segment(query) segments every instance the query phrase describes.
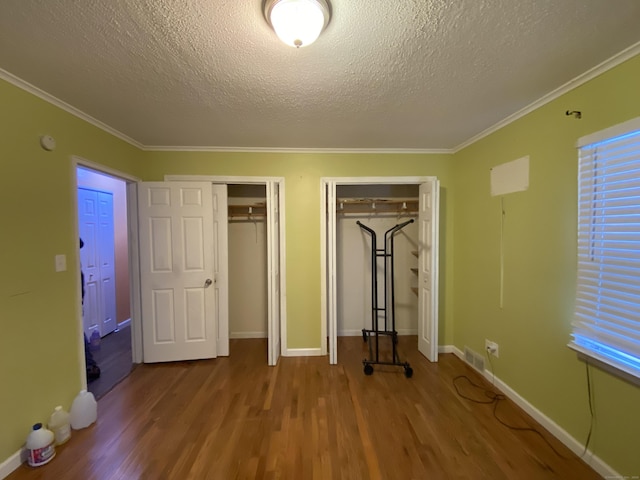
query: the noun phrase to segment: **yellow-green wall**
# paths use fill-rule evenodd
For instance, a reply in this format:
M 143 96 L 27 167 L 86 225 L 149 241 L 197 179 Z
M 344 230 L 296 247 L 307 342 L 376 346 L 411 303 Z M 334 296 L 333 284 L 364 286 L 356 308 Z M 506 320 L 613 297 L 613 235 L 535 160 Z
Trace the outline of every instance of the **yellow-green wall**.
M 0 99 L 4 109 L 2 119 L 6 141 L 0 145 L 2 159 L 3 233 L 0 243 L 5 260 L 3 269 L 0 313 L 5 328 L 0 345 L 2 399 L 0 424 L 6 426 L 0 439 L 0 459 L 7 458 L 19 449 L 33 423 L 46 420 L 54 405 L 61 404 L 68 408 L 80 385 L 77 308 L 78 302 L 75 249 L 71 156 L 75 155 L 146 180 L 161 180 L 168 174 L 191 174 L 284 177 L 286 202 L 287 339 L 289 348 L 320 348 L 320 178 L 324 176 L 437 176 L 442 183 L 442 259 L 440 343 L 451 343 L 453 336 L 446 320 L 452 295 L 450 268 L 453 252 L 445 245 L 452 237 L 451 213 L 448 201 L 451 164 L 451 155 L 399 155 L 164 152 L 144 152 L 5 82 L 0 81 Z M 39 135 L 51 134 L 59 143 L 55 152 L 46 152 L 39 147 Z M 54 255 L 67 254 L 68 270 L 63 273 L 54 273 Z
M 32 424 L 46 420 L 56 405 L 61 404 L 68 409 L 81 384 L 79 349 L 80 330 L 77 318 L 79 273 L 76 257 L 79 240 L 74 237 L 74 188 L 71 155 L 78 155 L 125 172 L 132 172 L 141 151 L 115 137 L 10 84 L 0 80 L 0 397 L 0 463 L 17 451 L 24 442 Z M 39 146 L 39 136 L 49 134 L 57 140 L 57 148 L 50 153 Z M 56 273 L 54 258 L 58 254 L 66 254 L 67 271 Z
M 161 180 L 167 174 L 274 176 L 285 177 L 286 213 L 287 337 L 288 348 L 316 348 L 320 346 L 320 178 L 346 176 L 436 176 L 441 180 L 440 344 L 483 350 L 485 337 L 500 343 L 500 358 L 494 361 L 496 375 L 575 438 L 584 442 L 589 422 L 584 367 L 567 347 L 573 304 L 575 276 L 575 233 L 576 153 L 574 145 L 578 137 L 640 115 L 640 58 L 634 58 L 454 155 L 144 152 L 5 82 L 0 80 L 0 125 L 3 136 L 0 145 L 2 210 L 0 312 L 3 330 L 0 339 L 0 462 L 19 450 L 32 423 L 45 420 L 56 404 L 68 406 L 80 387 L 81 372 L 78 350 L 77 290 L 71 154 L 149 180 Z M 633 435 L 640 430 L 639 389 L 598 371 L 593 371 L 597 420 L 592 446 L 598 456 L 622 473 L 640 473 Z M 489 168 L 525 155 L 531 158 L 531 185 L 528 191 L 506 196 L 504 240 L 505 271 L 504 308 L 499 308 L 500 200 L 489 196 Z M 44 132 L 55 137 L 59 147 L 53 152 L 44 152 L 37 141 Z M 54 255 L 67 254 L 68 272 L 54 273 Z M 565 109 L 583 110 L 582 121 L 564 116 Z
M 576 274 L 577 159 L 576 140 L 580 137 L 640 115 L 640 56 L 631 60 L 590 81 L 457 153 L 454 158 L 455 250 L 454 286 L 454 344 L 461 349 L 466 346 L 483 353 L 485 338 L 499 343 L 499 358 L 492 361 L 497 376 L 583 444 L 587 439 L 589 415 L 585 366 L 568 347 L 574 303 Z M 640 429 L 640 389 L 595 369 L 592 373 L 595 396 L 596 420 L 591 447 L 595 453 L 622 474 L 639 475 L 638 436 Z M 530 156 L 530 185 L 528 191 L 504 195 L 504 301 L 500 309 L 500 276 L 501 198 L 490 196 L 490 168 L 526 155 Z M 567 109 L 582 111 L 582 120 L 564 115 Z
M 440 338 L 442 343 L 452 342 L 452 335 L 447 336 L 447 304 L 450 298 L 451 284 L 446 281 L 452 278 L 448 273 L 452 257 L 445 244 L 452 236 L 452 225 L 447 220 L 451 210 L 447 199 L 450 183 L 451 155 L 378 154 L 374 155 L 356 154 L 231 153 L 177 152 L 146 152 L 144 171 L 145 180 L 161 180 L 167 174 L 269 176 L 284 177 L 285 183 L 287 305 L 287 348 L 319 348 L 321 340 L 321 278 L 320 213 L 321 201 L 320 178 L 325 177 L 383 176 L 437 176 L 441 182 L 442 208 L 442 261 Z

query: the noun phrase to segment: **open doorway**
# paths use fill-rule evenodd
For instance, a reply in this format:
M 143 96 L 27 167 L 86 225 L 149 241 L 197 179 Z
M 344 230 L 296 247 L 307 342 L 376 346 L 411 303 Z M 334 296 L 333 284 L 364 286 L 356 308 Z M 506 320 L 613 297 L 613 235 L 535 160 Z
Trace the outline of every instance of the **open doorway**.
M 133 365 L 132 356 L 129 257 L 129 243 L 127 213 L 127 186 L 125 180 L 79 164 L 76 168 L 78 230 L 82 245 L 79 252 L 82 275 L 84 281 L 82 300 L 82 320 L 87 368 L 87 389 L 99 399 L 130 373 Z

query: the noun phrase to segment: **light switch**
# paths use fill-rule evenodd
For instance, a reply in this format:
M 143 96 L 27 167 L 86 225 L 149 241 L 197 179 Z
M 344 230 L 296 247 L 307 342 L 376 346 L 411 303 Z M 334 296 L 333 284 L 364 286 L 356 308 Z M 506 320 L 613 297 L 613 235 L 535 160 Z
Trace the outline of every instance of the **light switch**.
M 56 272 L 59 272 L 66 271 L 67 268 L 66 263 L 66 255 L 62 254 L 60 254 L 55 256 L 55 264 Z

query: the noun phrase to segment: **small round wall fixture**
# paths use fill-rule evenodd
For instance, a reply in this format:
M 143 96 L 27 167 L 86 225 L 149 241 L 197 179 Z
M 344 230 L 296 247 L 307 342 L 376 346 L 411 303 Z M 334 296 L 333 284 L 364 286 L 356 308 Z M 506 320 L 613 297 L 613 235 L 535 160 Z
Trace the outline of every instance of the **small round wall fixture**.
M 264 17 L 274 30 L 279 38 L 286 44 L 297 48 L 308 46 L 314 42 L 330 21 L 330 5 L 328 0 L 264 0 Z
M 56 145 L 55 139 L 49 135 L 42 135 L 40 138 L 40 144 L 43 149 L 47 151 L 52 151 L 55 149 Z

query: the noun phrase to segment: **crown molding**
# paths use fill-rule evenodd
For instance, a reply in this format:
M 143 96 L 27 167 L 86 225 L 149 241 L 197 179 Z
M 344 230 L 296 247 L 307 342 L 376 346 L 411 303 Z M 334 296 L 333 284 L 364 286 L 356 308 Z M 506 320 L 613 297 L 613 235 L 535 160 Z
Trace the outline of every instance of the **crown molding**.
M 640 54 L 640 42 L 638 42 L 583 73 L 561 86 L 557 88 L 520 110 L 509 116 L 485 130 L 462 143 L 451 150 L 454 154 L 497 131 L 537 109 L 613 68 L 630 59 Z
M 316 154 L 423 154 L 451 154 L 454 152 L 450 149 L 423 149 L 399 148 L 395 149 L 383 148 L 377 149 L 351 148 L 295 148 L 273 147 L 217 147 L 195 146 L 144 146 L 141 150 L 159 152 L 163 151 L 178 152 L 213 152 L 236 153 L 293 153 Z
M 0 78 L 17 87 L 28 92 L 57 107 L 106 132 L 140 149 L 143 149 L 143 145 L 119 131 L 100 121 L 94 118 L 73 106 L 44 91 L 20 78 L 5 70 L 0 68 Z
M 253 153 L 294 153 L 317 154 L 454 154 L 484 138 L 581 85 L 632 58 L 640 54 L 640 42 L 634 44 L 552 91 L 520 110 L 510 115 L 492 126 L 453 148 L 436 149 L 390 148 L 371 149 L 367 148 L 304 148 L 238 147 L 174 146 L 150 146 L 144 145 L 119 131 L 85 113 L 80 110 L 18 77 L 5 70 L 0 68 L 0 78 L 87 122 L 143 151 L 194 152 Z

